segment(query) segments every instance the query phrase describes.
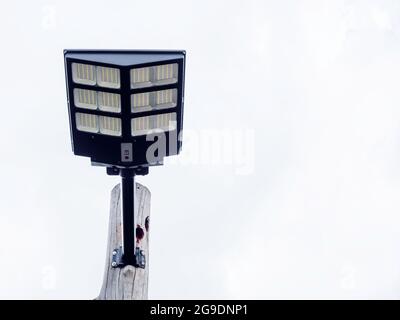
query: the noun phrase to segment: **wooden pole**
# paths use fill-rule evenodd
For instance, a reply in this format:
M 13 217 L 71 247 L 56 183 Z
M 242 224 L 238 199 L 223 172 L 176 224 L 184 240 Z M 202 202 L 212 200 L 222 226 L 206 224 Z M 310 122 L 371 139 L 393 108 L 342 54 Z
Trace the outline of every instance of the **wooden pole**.
M 126 266 L 122 268 L 116 268 L 112 267 L 112 263 L 113 251 L 122 246 L 121 202 L 121 188 L 119 184 L 114 187 L 111 193 L 111 200 L 107 252 L 104 276 L 101 291 L 97 299 L 100 300 L 142 300 L 148 298 L 148 291 L 149 249 L 148 251 L 149 239 L 150 207 L 151 194 L 149 190 L 141 184 L 136 183 L 135 214 L 135 222 L 143 232 L 136 232 L 136 244 L 144 252 L 146 260 L 146 266 L 144 269 L 131 266 Z M 140 240 L 141 234 L 143 236 Z

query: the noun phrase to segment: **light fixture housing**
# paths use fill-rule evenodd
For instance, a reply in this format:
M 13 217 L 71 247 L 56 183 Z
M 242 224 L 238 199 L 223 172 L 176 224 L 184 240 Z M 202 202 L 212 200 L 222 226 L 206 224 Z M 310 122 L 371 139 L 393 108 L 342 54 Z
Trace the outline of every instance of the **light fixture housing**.
M 185 66 L 185 51 L 110 50 L 64 50 L 64 54 L 69 114 L 72 148 L 75 155 L 89 157 L 93 163 L 111 167 L 126 168 L 145 167 L 162 163 L 163 157 L 179 154 L 182 146 L 181 135 L 183 123 L 184 88 Z M 159 148 L 156 163 L 153 157 L 148 158 L 146 154 L 149 147 L 159 139 L 160 131 L 164 136 L 165 148 Z M 162 128 L 157 128 L 158 123 Z

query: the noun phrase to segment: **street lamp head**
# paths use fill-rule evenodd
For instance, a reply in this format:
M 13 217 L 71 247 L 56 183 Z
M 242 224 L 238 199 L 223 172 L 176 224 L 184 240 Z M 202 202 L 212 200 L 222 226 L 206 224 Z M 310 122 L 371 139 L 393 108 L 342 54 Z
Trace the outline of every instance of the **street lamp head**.
M 183 117 L 185 61 L 185 51 L 148 51 L 114 50 L 64 50 L 69 115 L 72 146 L 75 155 L 90 157 L 92 164 L 104 165 L 110 168 L 144 168 L 162 163 L 164 157 L 179 154 L 181 147 L 181 136 Z

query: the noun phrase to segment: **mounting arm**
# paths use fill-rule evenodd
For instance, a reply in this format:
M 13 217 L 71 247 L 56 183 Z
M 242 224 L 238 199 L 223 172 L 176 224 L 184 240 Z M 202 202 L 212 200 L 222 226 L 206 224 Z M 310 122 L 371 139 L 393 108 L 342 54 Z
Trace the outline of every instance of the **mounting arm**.
M 148 173 L 148 168 L 138 167 L 140 168 L 125 168 L 107 167 L 107 174 L 112 175 L 120 175 L 122 179 L 121 187 L 122 201 L 122 218 L 123 240 L 123 244 L 122 248 L 116 248 L 113 252 L 113 260 L 112 267 L 123 267 L 129 265 L 139 268 L 145 268 L 145 258 L 142 251 L 139 247 L 136 247 L 136 227 L 134 218 L 135 198 L 136 190 L 134 189 L 135 183 L 135 175 L 144 175 Z

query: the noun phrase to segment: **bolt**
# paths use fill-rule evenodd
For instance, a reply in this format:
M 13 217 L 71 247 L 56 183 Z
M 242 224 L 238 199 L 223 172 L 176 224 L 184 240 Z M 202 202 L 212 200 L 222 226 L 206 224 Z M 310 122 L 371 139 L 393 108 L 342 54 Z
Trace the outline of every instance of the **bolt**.
M 111 267 L 116 267 L 117 265 L 118 264 L 114 261 L 114 263 L 113 261 L 111 265 L 113 266 Z
M 112 252 L 113 257 L 114 256 L 118 253 L 114 250 L 113 252 Z

